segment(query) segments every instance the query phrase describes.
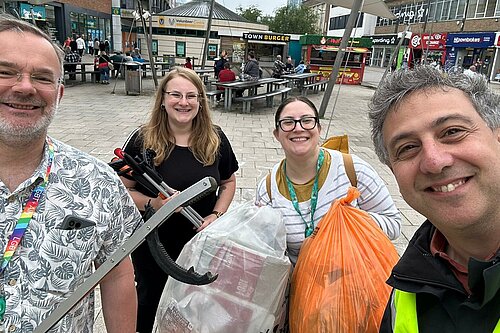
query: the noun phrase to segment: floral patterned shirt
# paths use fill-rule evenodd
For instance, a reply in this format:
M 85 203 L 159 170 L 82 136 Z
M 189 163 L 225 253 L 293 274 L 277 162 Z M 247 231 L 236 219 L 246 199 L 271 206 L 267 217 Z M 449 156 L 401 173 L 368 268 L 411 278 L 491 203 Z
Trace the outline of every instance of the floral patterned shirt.
M 94 265 L 100 265 L 119 248 L 141 222 L 141 217 L 127 191 L 113 170 L 103 162 L 63 143 L 53 139 L 55 154 L 51 172 L 46 190 L 19 246 L 0 279 L 4 289 L 7 304 L 3 327 L 8 332 L 31 332 L 94 271 Z M 0 249 L 2 258 L 8 240 L 29 196 L 37 184 L 42 181 L 47 168 L 48 158 L 48 148 L 46 144 L 45 151 L 42 161 L 32 176 L 21 184 L 11 193 L 0 179 Z M 94 321 L 94 293 L 92 292 L 75 306 L 50 332 L 76 332 L 81 333 L 92 332 Z M 84 219 L 90 225 L 77 230 L 65 230 L 61 228 L 63 221 L 66 216 L 73 216 Z

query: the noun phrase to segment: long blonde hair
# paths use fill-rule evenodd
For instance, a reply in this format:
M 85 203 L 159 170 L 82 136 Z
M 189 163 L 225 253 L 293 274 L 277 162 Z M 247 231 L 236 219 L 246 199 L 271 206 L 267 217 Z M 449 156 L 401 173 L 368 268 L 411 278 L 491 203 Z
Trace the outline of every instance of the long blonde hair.
M 220 139 L 216 128 L 211 119 L 209 105 L 203 84 L 200 78 L 193 70 L 181 67 L 174 67 L 161 82 L 155 98 L 155 104 L 148 121 L 141 130 L 144 142 L 144 148 L 150 148 L 156 152 L 155 165 L 158 165 L 168 157 L 175 147 L 175 138 L 170 127 L 167 113 L 162 105 L 164 104 L 164 91 L 166 86 L 169 81 L 177 77 L 185 78 L 195 86 L 199 94 L 199 109 L 197 114 L 192 121 L 192 128 L 189 140 L 189 147 L 196 159 L 205 166 L 210 165 L 214 163 L 220 146 Z

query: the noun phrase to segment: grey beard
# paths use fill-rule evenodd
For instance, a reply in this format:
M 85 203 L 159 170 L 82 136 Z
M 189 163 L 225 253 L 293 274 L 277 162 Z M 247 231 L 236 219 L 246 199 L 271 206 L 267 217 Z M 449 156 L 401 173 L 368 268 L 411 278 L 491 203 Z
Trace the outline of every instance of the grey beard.
M 59 103 L 58 102 L 36 123 L 29 127 L 17 126 L 9 126 L 9 125 L 0 123 L 0 140 L 4 142 L 8 142 L 12 144 L 18 144 L 22 145 L 27 144 L 42 137 L 46 136 L 47 130 L 53 119 L 57 111 Z

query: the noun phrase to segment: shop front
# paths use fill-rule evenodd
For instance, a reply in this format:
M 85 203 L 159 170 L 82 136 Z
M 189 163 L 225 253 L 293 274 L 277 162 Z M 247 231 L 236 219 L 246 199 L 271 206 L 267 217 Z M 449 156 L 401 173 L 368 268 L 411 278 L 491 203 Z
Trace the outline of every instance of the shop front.
M 258 61 L 261 68 L 270 75 L 274 67 L 274 62 L 277 55 L 281 55 L 282 59 L 286 59 L 288 50 L 288 44 L 291 40 L 291 36 L 287 35 L 270 33 L 254 32 L 250 32 L 242 34 L 242 39 L 245 45 L 243 45 L 245 52 L 244 62 L 249 51 L 253 51 Z
M 300 37 L 300 42 L 302 46 L 302 57 L 310 67 L 311 72 L 321 74 L 325 78 L 329 78 L 332 71 L 342 37 L 333 37 L 318 35 L 305 35 Z M 337 79 L 337 83 L 350 84 L 361 84 L 364 74 L 366 59 L 372 45 L 370 38 L 351 38 L 348 44 Z
M 442 67 L 445 63 L 446 57 L 446 47 L 447 33 L 443 33 L 437 32 L 438 33 L 426 34 L 419 34 L 413 33 L 408 46 L 408 53 L 407 57 L 408 63 L 411 68 L 416 65 L 421 64 L 430 64 L 434 62 L 439 63 Z
M 494 32 L 486 32 L 484 33 L 449 33 L 446 43 L 447 49 L 447 63 L 464 68 L 464 69 L 468 68 L 474 64 L 478 72 L 489 77 L 493 70 L 492 66 L 496 50 L 495 45 L 495 38 L 496 36 Z
M 389 35 L 379 35 L 369 36 L 366 38 L 370 38 L 372 42 L 372 50 L 370 60 L 370 66 L 379 67 L 386 67 L 390 65 L 389 63 L 392 55 L 395 50 L 396 46 L 399 42 L 398 34 L 393 34 Z

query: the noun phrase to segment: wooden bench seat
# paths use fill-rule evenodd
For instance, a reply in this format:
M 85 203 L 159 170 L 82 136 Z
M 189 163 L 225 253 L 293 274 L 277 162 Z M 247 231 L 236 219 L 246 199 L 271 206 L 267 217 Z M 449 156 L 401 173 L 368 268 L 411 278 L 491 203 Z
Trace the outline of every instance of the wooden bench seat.
M 206 95 L 209 99 L 212 107 L 215 107 L 216 105 L 216 100 L 217 96 L 224 95 L 224 90 L 215 90 L 211 91 L 207 91 L 206 94 Z
M 286 87 L 266 94 L 267 95 L 266 98 L 267 106 L 270 107 L 274 107 L 274 96 L 281 95 L 281 102 L 282 102 L 287 98 L 288 92 L 292 90 L 292 88 L 290 87 Z
M 75 71 L 64 71 L 64 81 L 68 81 L 68 80 L 72 81 L 76 81 L 76 78 L 75 80 L 71 80 L 65 76 L 69 76 L 68 77 L 71 75 L 80 76 L 81 82 L 86 82 L 87 78 L 86 77 L 87 74 L 91 74 L 91 82 L 95 83 L 96 81 L 96 77 L 101 74 L 99 70 L 87 71 L 83 72 L 80 68 Z
M 267 97 L 267 93 L 262 93 L 264 94 L 259 94 L 247 96 L 237 97 L 236 96 L 235 101 L 242 101 L 243 103 L 243 112 L 250 112 L 251 106 L 251 102 L 256 100 L 265 98 Z
M 323 91 L 324 91 L 329 80 L 325 79 L 311 83 L 303 85 L 302 95 L 305 96 L 306 96 L 309 89 L 310 89 L 315 93 L 319 92 L 320 87 L 322 92 Z
M 265 93 L 254 95 L 239 97 L 235 98 L 236 101 L 243 101 L 243 112 L 250 112 L 251 106 L 251 102 L 260 99 L 266 98 L 266 103 L 267 107 L 274 107 L 273 102 L 274 96 L 281 95 L 282 97 L 282 101 L 286 99 L 288 92 L 292 90 L 289 86 L 284 88 L 267 93 Z

